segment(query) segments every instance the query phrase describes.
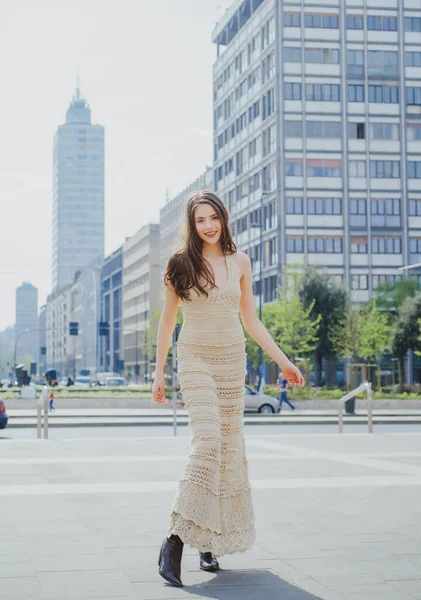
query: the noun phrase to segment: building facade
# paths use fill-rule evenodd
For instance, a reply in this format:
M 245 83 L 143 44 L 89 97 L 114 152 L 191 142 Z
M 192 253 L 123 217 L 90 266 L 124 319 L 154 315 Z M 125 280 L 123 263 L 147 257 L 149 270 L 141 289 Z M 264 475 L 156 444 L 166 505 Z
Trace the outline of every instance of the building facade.
M 124 370 L 124 364 L 122 340 L 122 301 L 123 279 L 123 259 L 122 248 L 120 247 L 105 259 L 101 272 L 101 321 L 107 324 L 107 335 L 101 335 L 99 339 L 100 345 L 101 367 L 101 371 L 121 374 Z
M 46 318 L 46 332 L 47 362 L 48 368 L 56 368 L 60 377 L 76 377 L 86 372 L 94 376 L 99 366 L 99 353 L 98 326 L 100 318 L 101 276 L 102 261 L 98 258 L 82 271 L 77 271 L 71 284 L 60 288 L 47 297 Z M 70 323 L 77 323 L 77 335 L 70 335 Z
M 136 234 L 126 240 L 122 247 L 123 279 L 123 327 L 122 331 L 125 373 L 129 382 L 144 382 L 149 380 L 151 371 L 151 362 L 154 354 L 153 341 L 147 337 L 152 325 L 159 316 L 160 308 L 160 225 L 149 223 L 141 228 Z
M 25 282 L 16 289 L 16 310 L 15 333 L 16 356 L 22 359 L 25 355 L 30 357 L 32 362 L 36 362 L 38 355 L 38 289 L 30 283 Z
M 188 186 L 181 192 L 171 199 L 168 199 L 165 204 L 160 210 L 160 227 L 161 275 L 163 276 L 167 262 L 172 252 L 182 246 L 183 242 L 182 235 L 185 219 L 185 206 L 189 197 L 193 192 L 204 189 L 209 190 L 213 190 L 213 170 L 208 166 L 204 173 Z
M 39 334 L 38 343 L 38 349 L 37 372 L 39 375 L 44 373 L 47 369 L 47 364 L 46 347 L 47 343 L 46 334 L 46 305 L 42 305 L 40 309 L 38 316 L 38 330 Z
M 325 269 L 349 288 L 354 301 L 367 301 L 380 283 L 402 277 L 400 267 L 421 262 L 421 7 L 418 0 L 325 0 L 321 2 L 297 0 L 239 0 L 233 3 L 213 32 L 213 40 L 217 46 L 217 59 L 214 66 L 214 188 L 224 199 L 230 211 L 235 239 L 239 247 L 249 254 L 253 267 L 255 294 L 259 293 L 260 228 L 263 224 L 263 274 L 262 290 L 265 301 L 272 301 L 283 274 L 291 265 L 314 266 Z M 259 217 L 263 203 L 263 223 Z
M 75 272 L 86 267 L 98 257 L 104 259 L 104 127 L 91 123 L 91 110 L 77 89 L 66 115 L 66 123 L 58 127 L 54 140 L 53 171 L 53 291 L 72 282 Z

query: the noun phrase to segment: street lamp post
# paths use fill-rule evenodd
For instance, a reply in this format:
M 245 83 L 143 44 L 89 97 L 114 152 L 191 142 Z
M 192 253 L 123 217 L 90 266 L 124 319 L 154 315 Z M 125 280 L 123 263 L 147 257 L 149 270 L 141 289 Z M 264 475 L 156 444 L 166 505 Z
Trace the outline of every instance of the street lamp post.
M 259 320 L 262 321 L 263 290 L 263 242 L 264 220 L 264 197 L 271 193 L 267 191 L 262 191 L 260 202 L 260 219 L 258 224 L 253 224 L 252 227 L 260 227 L 259 260 Z M 263 351 L 259 344 L 258 351 L 258 390 L 260 390 L 262 382 L 263 360 Z

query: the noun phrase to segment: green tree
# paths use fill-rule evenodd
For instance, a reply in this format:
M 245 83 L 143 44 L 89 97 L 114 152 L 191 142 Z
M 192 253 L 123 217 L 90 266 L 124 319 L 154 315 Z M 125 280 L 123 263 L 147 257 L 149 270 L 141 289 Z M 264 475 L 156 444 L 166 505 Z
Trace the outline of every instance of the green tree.
M 335 351 L 332 340 L 332 333 L 345 318 L 348 297 L 346 289 L 341 285 L 337 284 L 328 273 L 317 270 L 313 268 L 309 268 L 305 272 L 301 280 L 299 293 L 304 306 L 307 309 L 311 307 L 310 317 L 314 320 L 321 317 L 319 325 L 318 336 L 314 354 L 315 360 L 317 384 L 321 386 L 322 358 L 328 358 L 335 354 Z
M 294 293 L 289 293 L 288 288 L 278 288 L 279 299 L 269 304 L 265 305 L 263 313 L 263 320 L 266 327 L 278 345 L 291 361 L 295 362 L 298 357 L 307 356 L 313 352 L 316 347 L 318 340 L 318 333 L 321 316 L 312 319 L 313 304 L 306 308 L 304 306 L 299 295 Z
M 391 328 L 388 322 L 388 316 L 383 312 L 378 311 L 374 303 L 361 307 L 348 305 L 348 309 L 343 318 L 331 332 L 330 337 L 332 345 L 336 353 L 343 358 L 348 358 L 354 361 L 361 359 L 366 359 L 370 362 L 374 362 L 375 359 L 386 351 L 390 343 Z
M 375 291 L 376 305 L 380 310 L 382 309 L 390 313 L 397 312 L 407 298 L 412 298 L 419 292 L 417 279 L 412 278 L 406 278 L 393 282 L 386 281 L 386 282 L 378 286 Z
M 394 335 L 392 345 L 392 352 L 402 360 L 410 348 L 415 351 L 421 351 L 421 347 L 419 321 L 421 318 L 421 294 L 419 293 L 411 298 L 407 298 L 402 304 L 398 312 L 397 319 L 394 330 Z

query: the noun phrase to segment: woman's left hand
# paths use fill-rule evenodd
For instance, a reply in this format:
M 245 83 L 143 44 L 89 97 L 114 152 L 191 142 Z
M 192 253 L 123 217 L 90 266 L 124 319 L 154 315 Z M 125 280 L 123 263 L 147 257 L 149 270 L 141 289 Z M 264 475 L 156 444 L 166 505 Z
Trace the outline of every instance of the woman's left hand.
M 289 385 L 294 386 L 302 387 L 306 384 L 303 376 L 300 370 L 293 364 L 290 361 L 287 366 L 282 365 L 281 369 Z

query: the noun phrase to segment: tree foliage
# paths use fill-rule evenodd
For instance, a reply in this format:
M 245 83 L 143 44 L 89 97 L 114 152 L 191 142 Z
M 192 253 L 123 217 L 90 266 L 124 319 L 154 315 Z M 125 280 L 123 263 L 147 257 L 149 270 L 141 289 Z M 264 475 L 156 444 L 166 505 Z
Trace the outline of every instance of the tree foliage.
M 376 305 L 373 303 L 363 307 L 348 305 L 347 311 L 342 319 L 332 330 L 330 334 L 330 338 L 334 351 L 343 358 L 348 358 L 355 361 L 359 359 L 367 360 L 373 362 L 376 358 L 386 351 L 389 345 L 391 328 L 388 322 L 388 317 L 386 313 L 378 311 Z
M 407 298 L 412 298 L 419 292 L 417 280 L 412 278 L 405 278 L 394 282 L 387 281 L 383 284 L 379 285 L 376 289 L 375 295 L 376 299 L 376 305 L 379 309 L 383 309 L 387 311 L 398 311 Z
M 408 298 L 404 301 L 399 310 L 395 327 L 394 336 L 392 344 L 392 352 L 402 359 L 409 349 L 417 351 L 421 351 L 421 343 L 419 339 L 419 320 L 421 317 L 421 294 L 419 293 L 412 298 Z
M 297 358 L 306 356 L 313 352 L 317 344 L 319 338 L 318 333 L 321 317 L 312 318 L 313 304 L 305 309 L 298 293 L 289 294 L 287 289 L 278 288 L 279 299 L 272 303 L 265 305 L 263 316 L 263 320 L 266 327 L 278 345 L 291 361 L 295 362 Z

